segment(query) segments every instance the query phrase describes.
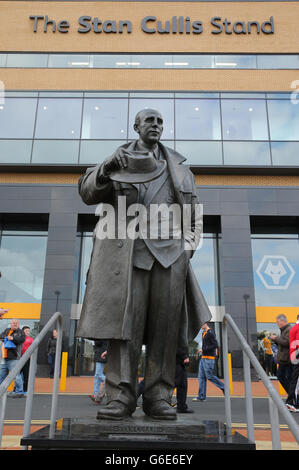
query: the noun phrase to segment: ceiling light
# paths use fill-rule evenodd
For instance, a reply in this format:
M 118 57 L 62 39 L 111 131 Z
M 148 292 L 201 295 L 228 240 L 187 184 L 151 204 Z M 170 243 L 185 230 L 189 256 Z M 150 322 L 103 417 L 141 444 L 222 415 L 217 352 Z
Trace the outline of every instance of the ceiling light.
M 68 62 L 68 65 L 77 66 L 88 66 L 89 64 L 89 62 Z
M 219 66 L 229 66 L 233 67 L 237 66 L 237 63 L 232 63 L 216 62 L 216 64 L 214 65 Z
M 165 62 L 164 65 L 169 66 L 186 66 L 190 64 L 187 62 Z

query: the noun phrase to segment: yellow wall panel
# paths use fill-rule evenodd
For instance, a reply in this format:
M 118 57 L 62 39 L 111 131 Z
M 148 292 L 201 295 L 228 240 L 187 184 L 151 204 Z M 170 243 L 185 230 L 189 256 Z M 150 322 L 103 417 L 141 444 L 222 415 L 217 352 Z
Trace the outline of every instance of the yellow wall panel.
M 273 323 L 276 321 L 276 317 L 280 314 L 284 314 L 287 318 L 289 323 L 296 323 L 297 319 L 297 315 L 299 314 L 299 307 L 284 307 L 266 306 L 261 307 L 256 307 L 256 319 L 258 323 Z
M 41 311 L 41 303 L 1 303 L 0 307 L 5 309 L 9 309 L 9 312 L 5 314 L 3 318 L 7 318 L 12 319 L 10 318 L 27 319 L 39 319 Z

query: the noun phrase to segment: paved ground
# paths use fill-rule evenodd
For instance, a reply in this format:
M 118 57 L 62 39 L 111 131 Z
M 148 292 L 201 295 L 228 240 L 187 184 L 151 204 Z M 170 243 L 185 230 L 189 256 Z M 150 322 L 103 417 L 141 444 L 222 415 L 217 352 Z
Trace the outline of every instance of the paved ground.
M 68 377 L 66 383 L 65 391 L 60 391 L 58 406 L 58 418 L 79 417 L 95 418 L 99 405 L 94 404 L 88 396 L 91 392 L 93 387 L 93 377 Z M 208 398 L 204 403 L 193 402 L 192 398 L 196 396 L 198 385 L 197 379 L 189 379 L 188 390 L 188 406 L 194 410 L 196 416 L 201 420 L 216 420 L 225 421 L 224 398 L 221 392 L 214 385 L 209 383 L 207 392 Z M 256 443 L 258 449 L 271 449 L 271 438 L 268 402 L 266 390 L 261 382 L 253 382 L 252 387 Z M 8 398 L 7 405 L 2 448 L 18 449 L 23 423 L 25 404 L 25 398 L 14 399 Z M 54 381 L 50 379 L 36 379 L 33 407 L 32 432 L 49 423 L 51 404 L 51 393 Z M 233 382 L 232 405 L 232 420 L 234 428 L 246 436 L 246 422 L 244 392 L 244 384 L 240 382 Z M 294 439 L 282 417 L 280 417 L 280 430 L 283 449 L 293 450 L 299 450 L 299 446 Z M 299 413 L 292 415 L 299 424 Z M 277 383 L 273 383 L 276 389 L 279 390 Z M 136 413 L 143 413 L 139 409 Z

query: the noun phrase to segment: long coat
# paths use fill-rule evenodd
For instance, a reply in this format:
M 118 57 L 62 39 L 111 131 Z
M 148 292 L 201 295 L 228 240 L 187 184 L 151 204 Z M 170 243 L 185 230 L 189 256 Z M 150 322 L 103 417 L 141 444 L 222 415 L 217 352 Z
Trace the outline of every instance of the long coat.
M 96 225 L 93 238 L 93 248 L 88 272 L 86 289 L 76 336 L 94 339 L 112 339 L 131 340 L 130 300 L 134 293 L 134 288 L 131 281 L 132 277 L 134 240 L 130 238 L 101 238 L 96 236 L 97 230 Z M 100 183 L 98 177 L 103 165 L 98 165 L 92 168 L 87 169 L 86 173 L 79 180 L 79 192 L 84 202 L 89 205 L 104 203 L 110 204 L 117 210 L 117 196 L 126 196 L 127 205 L 136 203 L 138 194 L 138 186 L 110 181 L 106 183 Z M 194 339 L 203 324 L 211 319 L 211 313 L 189 262 L 180 330 L 180 344 Z M 193 176 L 189 168 L 181 163 L 186 159 L 173 150 L 159 144 L 167 163 L 175 194 L 180 204 L 194 204 L 198 202 Z M 121 147 L 133 151 L 136 142 L 131 142 Z

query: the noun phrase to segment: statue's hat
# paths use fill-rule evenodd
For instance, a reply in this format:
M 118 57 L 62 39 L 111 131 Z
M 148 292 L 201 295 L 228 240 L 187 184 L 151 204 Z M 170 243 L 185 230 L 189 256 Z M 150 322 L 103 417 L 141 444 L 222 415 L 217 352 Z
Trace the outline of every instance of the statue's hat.
M 119 169 L 110 173 L 110 179 L 118 182 L 125 183 L 136 184 L 141 183 L 145 183 L 153 180 L 159 177 L 164 171 L 166 167 L 166 160 L 158 160 L 153 156 L 152 152 L 147 152 L 127 151 L 125 152 L 127 159 L 127 167 Z

